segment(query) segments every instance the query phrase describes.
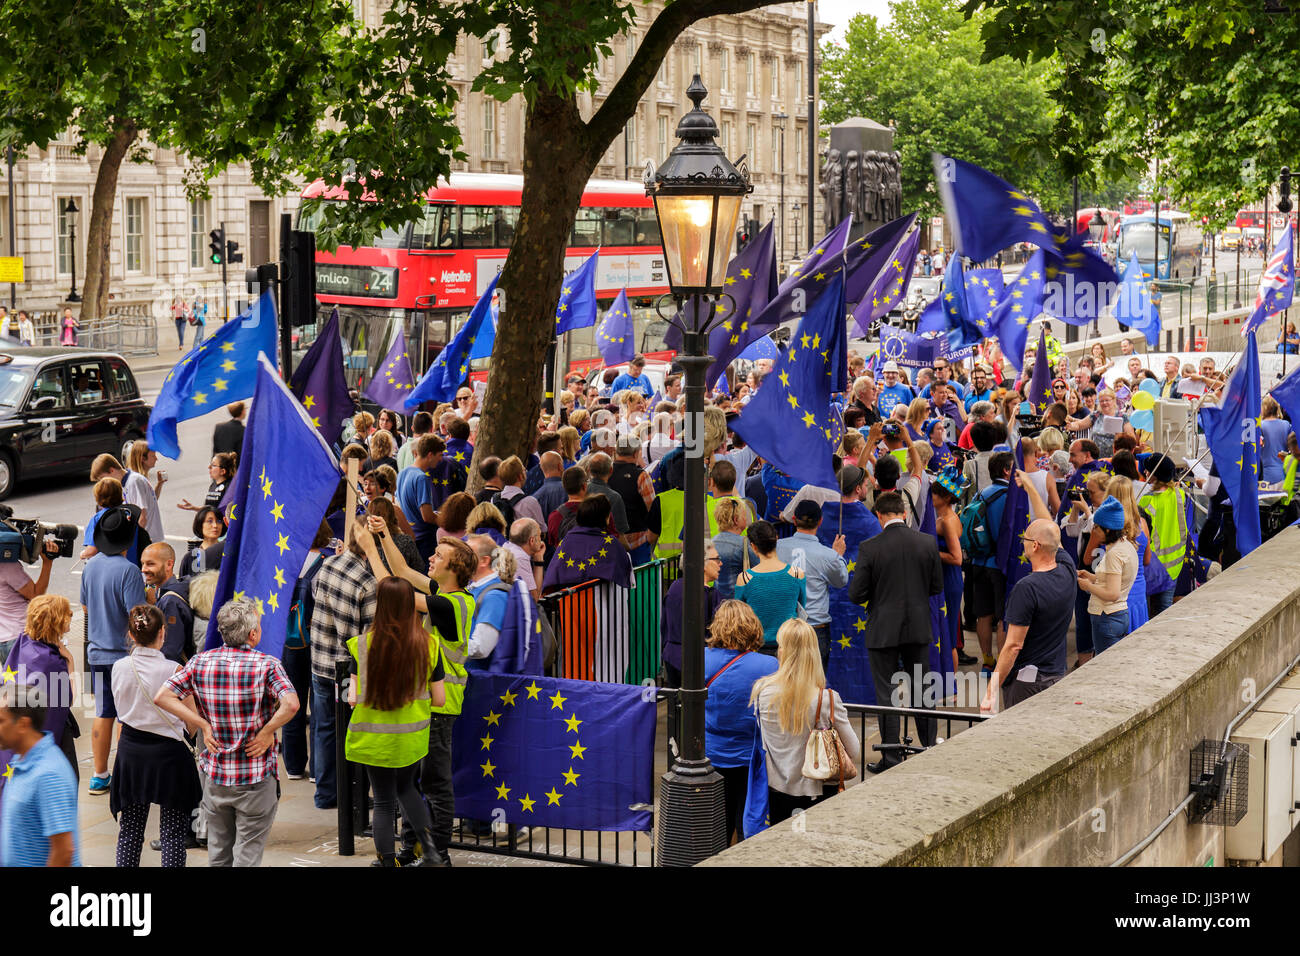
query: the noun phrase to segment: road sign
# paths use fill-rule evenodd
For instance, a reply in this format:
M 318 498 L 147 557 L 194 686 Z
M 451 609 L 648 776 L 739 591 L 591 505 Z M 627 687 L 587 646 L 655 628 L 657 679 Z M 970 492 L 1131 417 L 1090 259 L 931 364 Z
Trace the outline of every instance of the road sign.
M 24 261 L 22 257 L 0 257 L 0 283 L 19 283 L 24 282 Z

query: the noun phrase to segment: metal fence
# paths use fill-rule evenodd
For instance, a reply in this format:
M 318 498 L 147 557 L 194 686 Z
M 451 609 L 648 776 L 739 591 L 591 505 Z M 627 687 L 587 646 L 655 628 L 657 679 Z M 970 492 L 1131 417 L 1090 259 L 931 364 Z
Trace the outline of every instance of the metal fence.
M 124 303 L 109 307 L 109 312 L 104 318 L 83 324 L 77 332 L 77 347 L 116 352 L 123 355 L 158 355 L 158 328 L 149 303 Z M 32 318 L 35 331 L 34 346 L 57 346 L 61 344 L 62 328 L 62 314 L 58 311 L 32 312 Z
M 671 582 L 681 576 L 680 557 L 657 559 L 633 569 L 633 587 L 625 589 L 603 581 L 594 580 L 544 596 L 540 602 L 541 610 L 547 615 L 558 642 L 556 676 L 568 679 L 638 684 L 654 680 L 659 673 L 661 662 L 661 616 L 664 599 Z

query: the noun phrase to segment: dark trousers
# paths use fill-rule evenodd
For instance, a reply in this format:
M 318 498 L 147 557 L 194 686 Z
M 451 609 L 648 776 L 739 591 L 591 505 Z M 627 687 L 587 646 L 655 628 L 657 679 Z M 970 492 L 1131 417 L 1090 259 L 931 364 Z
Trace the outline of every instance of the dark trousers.
M 823 675 L 827 672 L 829 663 L 830 649 L 830 623 L 812 625 L 817 636 L 818 645 L 823 669 Z
M 1009 708 L 1020 702 L 1045 690 L 1060 680 L 1062 676 L 1041 677 L 1033 682 L 1014 680 L 1003 686 L 1002 693 L 1004 709 Z
M 428 830 L 430 823 L 429 811 L 416 785 L 416 780 L 420 761 L 403 768 L 393 768 L 366 766 L 374 796 L 372 829 L 376 851 L 382 857 L 393 856 L 396 809 L 400 805 L 405 828 L 411 825 L 418 831 Z
M 665 685 L 664 686 L 672 688 L 681 688 L 681 671 L 677 668 L 665 661 L 664 660 L 663 665 Z
M 905 696 L 906 706 L 918 708 L 924 706 L 921 684 L 913 680 L 919 666 L 921 675 L 929 668 L 929 647 L 924 644 L 906 644 L 896 647 L 868 650 L 877 705 L 890 706 L 895 685 L 894 675 L 900 672 L 905 675 L 909 693 Z M 882 745 L 899 743 L 899 716 L 888 713 L 877 715 Z M 934 744 L 937 724 L 932 720 L 916 720 L 918 738 L 922 745 L 928 747 Z M 881 758 L 887 765 L 902 761 L 901 755 L 893 751 L 882 751 Z
M 744 810 L 747 796 L 749 769 L 748 765 L 739 767 L 714 767 L 722 777 L 724 782 L 726 825 L 725 845 L 731 846 L 733 833 L 738 841 L 744 839 L 743 826 Z
M 312 682 L 310 647 L 302 648 L 285 648 L 282 655 L 282 663 L 300 701 L 300 709 L 284 727 L 282 733 L 283 758 L 287 773 L 296 776 L 301 775 L 308 769 L 308 735 L 310 703 Z
M 1090 598 L 1090 593 L 1078 588 L 1076 595 L 1075 615 L 1076 637 L 1076 650 L 1079 655 L 1094 653 L 1092 634 L 1092 621 L 1087 609 Z
M 452 822 L 455 815 L 454 794 L 452 783 L 452 742 L 454 723 L 456 719 L 455 715 L 433 714 L 430 721 L 428 754 L 420 763 L 419 788 L 427 804 L 434 844 L 444 853 L 451 844 Z M 414 847 L 415 833 L 404 813 L 402 832 L 403 847 Z
M 838 782 L 837 784 L 824 786 L 822 794 L 818 796 L 799 796 L 789 795 L 769 787 L 769 819 L 770 825 L 775 825 L 790 818 L 797 811 L 806 810 L 817 803 L 834 795 L 838 792 Z

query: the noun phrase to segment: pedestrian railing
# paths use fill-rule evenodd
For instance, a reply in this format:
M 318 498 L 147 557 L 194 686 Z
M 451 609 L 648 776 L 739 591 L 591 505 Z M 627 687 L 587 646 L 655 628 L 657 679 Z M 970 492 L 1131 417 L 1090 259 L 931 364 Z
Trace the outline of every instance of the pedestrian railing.
M 76 341 L 79 348 L 108 351 L 130 356 L 158 354 L 157 324 L 147 303 L 124 303 L 116 306 L 110 305 L 108 314 L 104 318 L 83 324 L 77 331 Z M 57 346 L 61 344 L 62 332 L 62 316 L 58 310 L 32 313 L 35 335 L 34 346 Z

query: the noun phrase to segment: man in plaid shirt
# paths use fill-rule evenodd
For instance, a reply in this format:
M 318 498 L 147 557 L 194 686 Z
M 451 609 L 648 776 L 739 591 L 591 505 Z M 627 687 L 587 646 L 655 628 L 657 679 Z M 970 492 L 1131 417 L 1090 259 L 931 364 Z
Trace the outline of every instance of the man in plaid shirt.
M 255 649 L 262 635 L 260 614 L 252 602 L 243 599 L 227 602 L 217 614 L 217 625 L 225 646 L 198 654 L 160 687 L 154 702 L 162 709 L 183 720 L 191 730 L 201 731 L 205 747 L 198 757 L 205 784 L 202 805 L 207 820 L 209 866 L 258 866 L 278 807 L 277 752 L 275 733 L 299 711 L 299 699 L 280 661 Z M 196 711 L 185 706 L 183 698 L 194 696 Z
M 345 644 L 350 638 L 363 634 L 372 626 L 376 603 L 376 580 L 356 539 L 357 532 L 365 533 L 365 523 L 357 521 L 352 524 L 347 545 L 340 554 L 325 558 L 312 584 L 314 604 L 310 622 L 312 678 L 312 754 L 316 777 L 315 806 L 320 809 L 331 809 L 337 805 L 337 770 L 335 762 L 335 734 L 346 732 L 346 727 L 335 728 L 335 664 L 351 660 Z

